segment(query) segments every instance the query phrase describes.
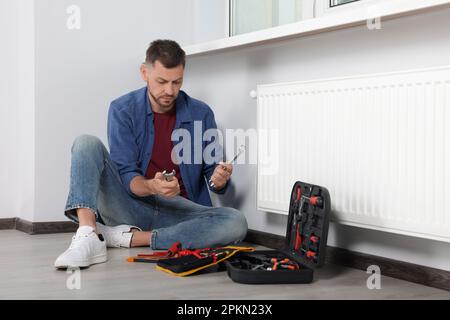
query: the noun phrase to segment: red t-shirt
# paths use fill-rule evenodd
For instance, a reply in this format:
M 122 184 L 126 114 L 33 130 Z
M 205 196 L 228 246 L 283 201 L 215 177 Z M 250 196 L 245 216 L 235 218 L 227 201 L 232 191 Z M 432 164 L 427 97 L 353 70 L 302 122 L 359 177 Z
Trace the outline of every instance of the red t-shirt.
M 156 173 L 165 171 L 170 172 L 175 169 L 177 179 L 178 179 L 180 187 L 180 195 L 188 199 L 188 196 L 181 177 L 179 166 L 173 163 L 171 158 L 171 154 L 173 146 L 173 142 L 171 140 L 171 136 L 176 124 L 176 110 L 175 106 L 172 110 L 166 113 L 159 113 L 153 112 L 154 120 L 154 143 L 152 151 L 152 156 L 147 169 L 145 176 L 148 179 L 153 179 Z

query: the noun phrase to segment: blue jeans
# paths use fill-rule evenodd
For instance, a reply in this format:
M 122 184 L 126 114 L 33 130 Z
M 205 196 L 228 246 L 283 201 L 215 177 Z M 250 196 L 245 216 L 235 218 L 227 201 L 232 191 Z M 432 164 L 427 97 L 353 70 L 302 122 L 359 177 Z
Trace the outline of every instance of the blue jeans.
M 168 249 L 174 242 L 179 241 L 184 248 L 202 248 L 236 244 L 245 238 L 247 231 L 247 223 L 244 215 L 236 209 L 227 207 L 212 207 L 202 206 L 180 196 L 172 198 L 156 195 L 145 197 L 130 196 L 122 184 L 117 168 L 101 140 L 93 136 L 83 135 L 76 138 L 72 147 L 70 190 L 65 210 L 65 215 L 74 222 L 78 223 L 76 208 L 89 208 L 95 213 L 97 221 L 109 226 L 124 224 L 136 226 L 145 231 L 152 231 L 151 249 Z

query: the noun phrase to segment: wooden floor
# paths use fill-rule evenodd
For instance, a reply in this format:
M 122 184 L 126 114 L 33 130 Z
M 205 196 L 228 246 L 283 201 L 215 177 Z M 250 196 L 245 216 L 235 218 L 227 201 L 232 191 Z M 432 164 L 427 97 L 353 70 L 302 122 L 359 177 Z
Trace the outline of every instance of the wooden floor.
M 366 284 L 368 275 L 364 271 L 332 265 L 328 265 L 316 272 L 314 282 L 310 284 L 296 285 L 247 285 L 234 283 L 225 272 L 209 273 L 182 278 L 169 275 L 155 269 L 153 264 L 126 262 L 126 257 L 151 250 L 146 248 L 134 249 L 108 249 L 109 261 L 80 271 L 81 289 L 68 290 L 66 282 L 72 275 L 64 271 L 54 269 L 53 264 L 56 257 L 67 248 L 70 243 L 72 234 L 29 235 L 15 230 L 1 230 L 0 235 L 0 299 L 220 299 L 390 299 L 450 299 L 450 292 L 445 291 L 387 277 L 382 277 L 380 290 L 368 290 Z

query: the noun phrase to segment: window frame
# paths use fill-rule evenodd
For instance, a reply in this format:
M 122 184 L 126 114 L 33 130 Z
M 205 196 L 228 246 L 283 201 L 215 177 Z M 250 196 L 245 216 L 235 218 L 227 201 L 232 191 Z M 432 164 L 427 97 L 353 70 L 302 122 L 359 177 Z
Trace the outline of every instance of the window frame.
M 201 55 L 233 49 L 261 45 L 294 38 L 299 38 L 311 34 L 324 33 L 345 28 L 348 28 L 366 24 L 367 20 L 373 18 L 373 12 L 369 12 L 375 3 L 379 4 L 375 8 L 379 17 L 383 20 L 397 19 L 402 17 L 450 8 L 450 0 L 400 0 L 396 1 L 388 0 L 363 0 L 351 2 L 346 4 L 329 8 L 330 1 L 326 0 L 317 0 L 314 18 L 252 32 L 240 34 L 235 36 L 229 36 L 230 28 L 229 19 L 223 32 L 229 35 L 223 38 L 202 43 L 189 45 L 184 47 L 187 56 L 194 56 Z M 230 18 L 229 11 L 224 13 Z
M 316 0 L 321 2 L 320 7 L 321 5 L 321 12 L 317 12 L 318 16 L 321 16 L 329 14 L 337 13 L 345 11 L 363 7 L 367 7 L 381 3 L 384 1 L 382 0 L 355 0 L 351 2 L 345 3 L 339 5 L 333 6 L 331 6 L 331 1 L 333 0 Z
M 337 5 L 333 6 L 331 4 L 332 0 L 302 0 L 302 8 L 303 16 L 301 20 L 297 21 L 298 22 L 308 19 L 313 19 L 321 17 L 321 16 L 338 12 L 341 12 L 345 10 L 350 10 L 358 7 L 372 5 L 381 1 L 379 0 L 354 0 L 350 2 Z M 227 10 L 226 28 L 228 37 L 238 36 L 242 34 L 233 35 L 233 28 L 235 16 L 234 15 L 234 0 L 227 0 Z M 278 26 L 274 26 L 270 28 L 260 29 L 255 31 L 260 31 L 270 29 Z
M 234 4 L 233 4 L 235 0 L 227 0 L 228 11 L 227 14 L 227 21 L 226 23 L 228 27 L 228 37 L 238 36 L 244 34 L 244 33 L 233 35 L 234 15 L 233 16 L 234 8 Z M 314 18 L 314 11 L 313 13 L 314 8 L 312 4 L 313 2 L 318 1 L 329 1 L 327 0 L 303 0 L 302 3 L 302 16 L 303 14 L 302 20 L 300 20 L 293 23 L 299 22 L 305 19 L 312 18 Z M 269 28 L 261 29 L 253 31 L 253 32 L 258 31 L 265 30 L 284 25 L 284 24 L 276 26 L 273 26 Z M 310 6 L 312 10 L 306 15 L 306 11 L 304 10 Z M 311 2 L 311 5 L 308 5 L 307 2 Z M 359 0 L 353 0 L 356 1 L 361 1 Z
M 339 4 L 332 6 L 331 3 L 333 0 L 328 0 L 329 2 L 329 8 L 334 8 L 340 6 L 349 4 L 354 2 L 361 1 L 359 0 L 352 0 L 348 2 Z

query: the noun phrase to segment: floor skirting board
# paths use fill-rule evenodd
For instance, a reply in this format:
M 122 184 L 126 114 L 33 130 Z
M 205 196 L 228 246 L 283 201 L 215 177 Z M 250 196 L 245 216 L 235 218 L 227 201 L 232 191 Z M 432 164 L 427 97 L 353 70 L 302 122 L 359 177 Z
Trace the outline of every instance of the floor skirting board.
M 0 219 L 0 230 L 9 229 L 14 229 L 30 234 L 42 234 L 59 233 L 74 232 L 78 229 L 78 225 L 70 221 L 48 222 L 31 222 L 23 219 L 17 218 L 9 218 L 5 219 Z

